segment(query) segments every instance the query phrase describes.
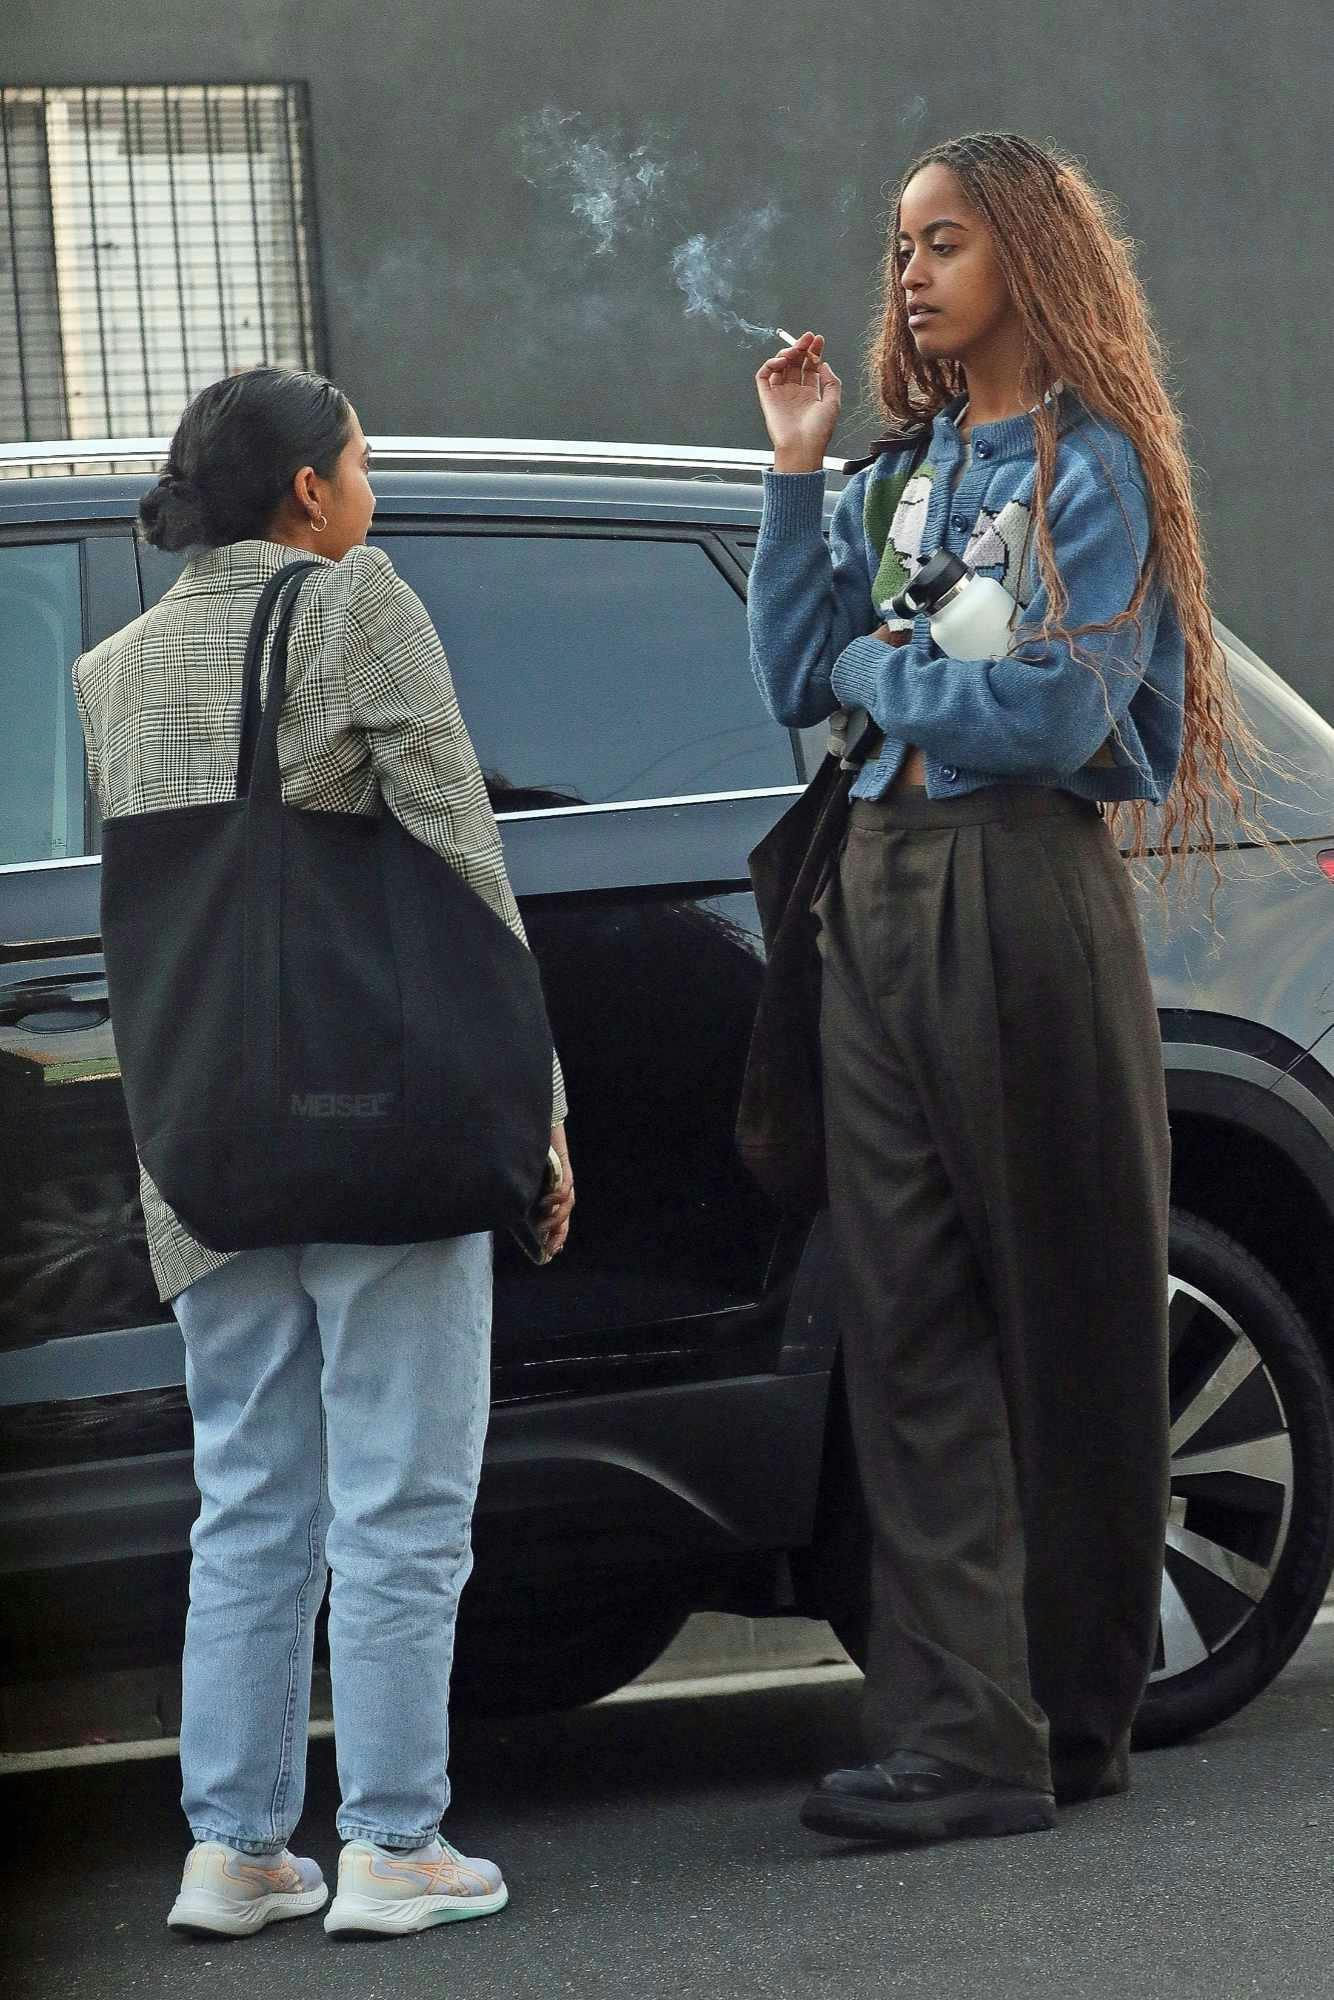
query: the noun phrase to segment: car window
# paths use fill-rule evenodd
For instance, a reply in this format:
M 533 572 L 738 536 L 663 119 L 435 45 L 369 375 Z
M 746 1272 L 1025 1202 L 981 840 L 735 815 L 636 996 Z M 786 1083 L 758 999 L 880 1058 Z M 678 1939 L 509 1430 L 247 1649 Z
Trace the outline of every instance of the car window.
M 698 541 L 576 535 L 387 534 L 378 538 L 427 607 L 446 648 L 464 716 L 499 810 L 506 810 L 506 791 L 519 792 L 523 804 L 597 803 L 759 789 L 796 782 L 790 737 L 767 716 L 751 675 L 744 603 Z
M 0 546 L 0 865 L 56 859 L 84 853 L 84 758 L 82 734 L 69 671 L 82 646 L 79 546 L 72 542 Z
M 188 559 L 187 555 L 181 552 L 160 550 L 135 536 L 135 545 L 139 568 L 143 608 L 146 612 L 153 607 L 178 579 Z

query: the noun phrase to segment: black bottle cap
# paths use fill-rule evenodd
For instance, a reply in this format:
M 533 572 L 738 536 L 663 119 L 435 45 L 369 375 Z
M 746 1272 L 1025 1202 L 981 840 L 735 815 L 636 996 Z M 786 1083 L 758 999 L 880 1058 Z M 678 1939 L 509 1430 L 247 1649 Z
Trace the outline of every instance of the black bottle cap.
M 930 614 L 939 602 L 952 588 L 971 574 L 967 564 L 948 550 L 941 550 L 922 565 L 904 588 L 892 601 L 895 612 L 902 617 L 910 617 L 922 612 Z

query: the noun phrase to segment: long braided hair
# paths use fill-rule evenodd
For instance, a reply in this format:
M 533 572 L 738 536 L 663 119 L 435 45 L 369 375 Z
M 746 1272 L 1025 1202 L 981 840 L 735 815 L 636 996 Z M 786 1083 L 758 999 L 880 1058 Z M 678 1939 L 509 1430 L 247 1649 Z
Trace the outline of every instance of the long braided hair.
M 1036 479 L 1033 510 L 1039 573 L 1047 593 L 1048 615 L 1038 639 L 1061 638 L 1090 671 L 1099 671 L 1077 640 L 1138 621 L 1146 591 L 1156 580 L 1174 604 L 1186 644 L 1183 743 L 1178 771 L 1151 837 L 1145 801 L 1116 808 L 1129 819 L 1131 859 L 1161 853 L 1163 878 L 1186 852 L 1209 860 L 1218 879 L 1212 808 L 1226 805 L 1248 838 L 1270 845 L 1259 820 L 1255 766 L 1269 763 L 1241 714 L 1211 621 L 1204 556 L 1181 420 L 1162 378 L 1163 355 L 1132 260 L 1132 247 L 1110 202 L 1072 161 L 1014 134 L 981 133 L 950 140 L 921 154 L 899 182 L 883 271 L 881 305 L 867 358 L 868 388 L 892 426 L 920 426 L 967 389 L 961 365 L 920 357 L 909 329 L 897 254 L 901 202 L 909 181 L 929 164 L 947 167 L 988 227 L 1025 339 L 1025 391 L 1035 403 Z M 1151 538 L 1139 586 L 1127 610 L 1105 625 L 1065 628 L 1069 598 L 1054 556 L 1047 507 L 1055 470 L 1059 424 L 1056 398 L 1042 400 L 1057 381 L 1073 392 L 1088 411 L 1126 434 L 1138 453 L 1151 502 Z M 1245 805 L 1233 769 L 1244 773 Z

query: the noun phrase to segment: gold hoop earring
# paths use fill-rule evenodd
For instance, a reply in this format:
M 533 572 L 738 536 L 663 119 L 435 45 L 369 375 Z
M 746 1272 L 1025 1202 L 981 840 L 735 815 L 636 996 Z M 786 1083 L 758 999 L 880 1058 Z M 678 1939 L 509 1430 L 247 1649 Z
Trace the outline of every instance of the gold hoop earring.
M 327 517 L 321 512 L 317 520 L 312 518 L 311 523 L 312 529 L 317 533 L 325 531 L 328 526 Z

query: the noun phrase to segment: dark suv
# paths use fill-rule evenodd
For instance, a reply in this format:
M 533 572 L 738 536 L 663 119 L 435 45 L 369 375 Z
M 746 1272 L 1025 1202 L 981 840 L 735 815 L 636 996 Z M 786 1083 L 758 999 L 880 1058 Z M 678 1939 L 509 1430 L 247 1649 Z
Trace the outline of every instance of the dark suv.
M 584 1702 L 644 1668 L 694 1607 L 825 1614 L 856 1653 L 865 1619 L 865 1528 L 845 1429 L 825 1228 L 798 1229 L 771 1210 L 735 1160 L 730 1133 L 762 961 L 745 859 L 823 754 L 822 731 L 785 732 L 765 715 L 749 674 L 743 599 L 760 506 L 756 453 L 393 440 L 377 446 L 375 534 L 438 623 L 499 818 L 569 1080 L 580 1202 L 567 1255 L 540 1273 L 500 1247 L 492 1424 L 455 1683 L 461 1702 L 513 1708 Z M 150 1282 L 99 948 L 97 830 L 68 675 L 73 656 L 156 602 L 180 564 L 135 544 L 132 517 L 161 447 L 136 444 L 0 448 L 0 928 L 0 1559 L 9 1675 L 163 1657 L 178 1644 L 193 1490 L 180 1339 Z M 1222 633 L 1247 710 L 1282 769 L 1268 817 L 1288 843 L 1278 857 L 1228 844 L 1212 906 L 1206 871 L 1188 908 L 1165 924 L 1151 885 L 1143 905 L 1162 1024 L 1175 1153 L 1172 1333 L 1173 1485 L 1158 1671 L 1140 1720 L 1143 1741 L 1163 1741 L 1222 1718 L 1269 1681 L 1307 1630 L 1326 1586 L 1334 1548 L 1334 1258 L 1334 733 L 1242 644 Z

